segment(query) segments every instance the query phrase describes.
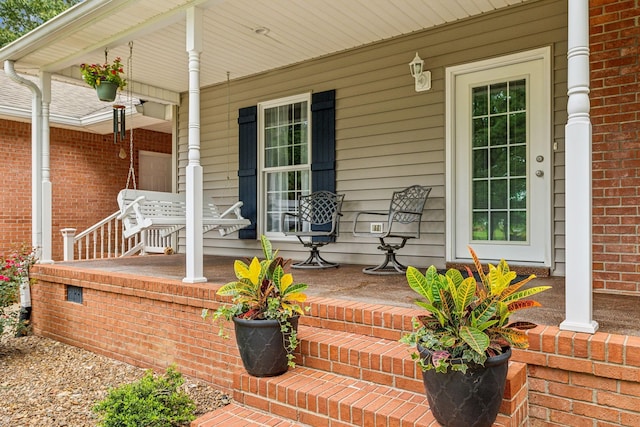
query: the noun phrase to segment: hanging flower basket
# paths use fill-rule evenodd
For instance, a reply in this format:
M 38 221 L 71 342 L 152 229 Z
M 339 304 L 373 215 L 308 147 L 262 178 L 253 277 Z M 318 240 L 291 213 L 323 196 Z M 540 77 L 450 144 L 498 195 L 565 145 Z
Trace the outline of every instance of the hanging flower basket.
M 105 62 L 103 65 L 95 64 L 82 64 L 80 67 L 83 80 L 89 85 L 97 90 L 98 96 L 101 101 L 111 102 L 115 100 L 115 94 L 118 89 L 122 89 L 126 86 L 127 82 L 122 76 L 124 72 L 121 62 L 121 60 L 118 56 L 112 63 Z
M 118 84 L 110 82 L 106 81 L 102 81 L 100 85 L 96 86 L 96 90 L 99 100 L 107 102 L 114 102 L 118 88 Z

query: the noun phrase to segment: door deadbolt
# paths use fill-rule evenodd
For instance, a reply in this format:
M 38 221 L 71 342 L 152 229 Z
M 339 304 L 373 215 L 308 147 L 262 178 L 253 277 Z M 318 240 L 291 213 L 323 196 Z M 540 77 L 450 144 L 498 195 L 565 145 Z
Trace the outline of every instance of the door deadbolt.
M 542 155 L 538 155 L 537 157 L 536 155 L 536 160 L 539 164 L 540 163 L 544 161 L 544 157 Z

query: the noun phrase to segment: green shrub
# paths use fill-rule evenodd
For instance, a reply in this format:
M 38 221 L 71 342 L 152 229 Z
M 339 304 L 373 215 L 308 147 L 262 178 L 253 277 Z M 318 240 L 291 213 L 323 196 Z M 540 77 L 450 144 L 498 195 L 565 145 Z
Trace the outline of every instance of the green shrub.
M 137 382 L 126 384 L 110 390 L 108 396 L 93 407 L 93 411 L 99 414 L 101 427 L 173 427 L 187 424 L 194 419 L 195 404 L 185 392 L 177 390 L 184 382 L 182 375 L 171 365 L 164 376 L 155 376 L 151 370 L 147 371 L 144 377 Z
M 19 302 L 19 291 L 21 284 L 28 285 L 28 275 L 30 267 L 34 264 L 36 260 L 34 252 L 31 248 L 24 244 L 22 245 L 14 245 L 8 254 L 0 254 L 0 334 L 2 334 L 5 328 L 20 328 L 25 327 L 19 323 L 19 311 L 15 310 L 11 310 L 11 306 Z

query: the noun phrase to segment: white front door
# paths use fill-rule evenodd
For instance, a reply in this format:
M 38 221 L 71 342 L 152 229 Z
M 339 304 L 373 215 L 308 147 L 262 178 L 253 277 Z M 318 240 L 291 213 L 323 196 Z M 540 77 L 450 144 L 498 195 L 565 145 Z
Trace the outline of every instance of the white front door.
M 452 68 L 448 70 L 450 117 L 449 129 L 448 178 L 450 203 L 448 214 L 451 250 L 449 254 L 450 261 L 469 259 L 468 246 L 472 246 L 482 260 L 504 259 L 510 262 L 550 266 L 551 238 L 551 183 L 550 74 L 550 50 L 545 48 L 510 56 Z

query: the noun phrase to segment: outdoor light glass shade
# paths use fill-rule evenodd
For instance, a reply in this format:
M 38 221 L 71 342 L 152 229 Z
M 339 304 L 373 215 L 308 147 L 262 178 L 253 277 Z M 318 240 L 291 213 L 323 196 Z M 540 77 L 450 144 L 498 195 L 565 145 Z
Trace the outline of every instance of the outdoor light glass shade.
M 417 52 L 414 58 L 409 64 L 411 73 L 415 80 L 415 89 L 417 92 L 429 90 L 431 87 L 431 75 L 430 71 L 424 71 L 424 62 L 419 56 Z

